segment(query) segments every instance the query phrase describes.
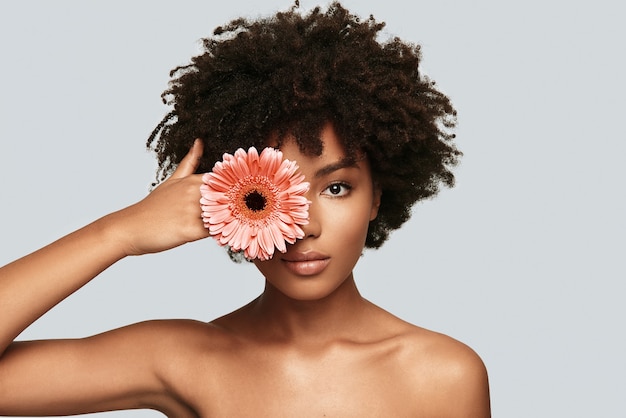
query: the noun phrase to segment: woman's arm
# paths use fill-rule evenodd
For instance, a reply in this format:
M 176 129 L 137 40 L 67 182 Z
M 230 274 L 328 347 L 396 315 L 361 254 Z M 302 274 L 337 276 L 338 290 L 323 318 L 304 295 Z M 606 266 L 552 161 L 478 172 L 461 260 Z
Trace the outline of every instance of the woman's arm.
M 90 339 L 66 342 L 11 343 L 23 330 L 55 305 L 87 283 L 105 269 L 125 256 L 157 252 L 208 236 L 207 230 L 203 227 L 199 203 L 201 176 L 193 174 L 202 151 L 202 143 L 198 139 L 171 177 L 140 202 L 104 217 L 31 254 L 0 268 L 0 370 L 0 414 L 4 413 L 2 407 L 11 401 L 5 398 L 11 393 L 12 382 L 29 382 L 43 392 L 33 391 L 27 401 L 36 403 L 49 387 L 63 385 L 58 379 L 65 375 L 64 367 L 70 368 L 81 365 L 80 355 L 88 356 L 95 367 L 123 367 L 128 362 L 120 358 L 121 366 L 112 365 L 108 354 L 87 346 L 98 346 Z M 114 349 L 124 351 L 124 341 L 110 337 L 99 337 Z M 115 384 L 110 381 L 99 383 L 104 386 Z M 79 373 L 79 380 L 90 378 Z M 98 366 L 100 358 L 108 361 Z M 80 386 L 81 381 L 73 381 L 73 385 Z

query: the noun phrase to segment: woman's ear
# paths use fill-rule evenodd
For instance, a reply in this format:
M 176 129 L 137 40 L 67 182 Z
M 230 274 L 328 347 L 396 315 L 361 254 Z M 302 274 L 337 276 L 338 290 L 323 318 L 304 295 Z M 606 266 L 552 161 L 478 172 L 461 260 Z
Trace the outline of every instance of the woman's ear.
M 377 216 L 379 207 L 380 207 L 381 202 L 382 190 L 378 184 L 374 184 L 373 187 L 374 188 L 373 193 L 372 206 L 370 216 L 370 221 L 373 221 Z

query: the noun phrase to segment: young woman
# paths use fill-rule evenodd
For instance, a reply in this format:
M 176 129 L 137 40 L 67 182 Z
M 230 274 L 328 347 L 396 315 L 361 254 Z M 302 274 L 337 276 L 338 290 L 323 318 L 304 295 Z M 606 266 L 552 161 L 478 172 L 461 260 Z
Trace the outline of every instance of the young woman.
M 235 20 L 205 41 L 205 52 L 177 70 L 164 98 L 173 108 L 154 131 L 148 143 L 156 151 L 160 165 L 159 184 L 149 196 L 134 205 L 108 215 L 0 269 L 0 415 L 66 415 L 118 409 L 152 408 L 172 417 L 489 417 L 488 376 L 480 359 L 470 348 L 451 338 L 407 323 L 361 298 L 351 273 L 364 248 L 379 248 L 391 232 L 407 220 L 414 202 L 436 194 L 440 184 L 453 185 L 451 169 L 460 154 L 451 142 L 455 113 L 447 97 L 419 72 L 419 47 L 397 40 L 381 44 L 375 39 L 382 26 L 371 18 L 364 23 L 337 4 L 302 15 L 296 8 L 258 21 Z M 226 246 L 233 260 L 252 260 L 265 279 L 265 291 L 251 303 L 209 323 L 179 320 L 143 322 L 84 339 L 14 342 L 17 335 L 36 319 L 115 262 L 127 256 L 158 252 L 211 236 Z

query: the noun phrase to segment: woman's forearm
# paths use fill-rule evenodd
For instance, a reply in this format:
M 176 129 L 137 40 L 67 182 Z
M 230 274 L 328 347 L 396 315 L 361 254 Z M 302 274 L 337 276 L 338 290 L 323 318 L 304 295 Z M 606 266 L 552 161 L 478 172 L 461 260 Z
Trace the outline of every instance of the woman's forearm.
M 0 268 L 0 342 L 0 354 L 27 327 L 38 318 L 61 301 L 87 283 L 108 267 L 125 256 L 124 250 L 115 233 L 115 215 L 108 215 L 28 255 Z

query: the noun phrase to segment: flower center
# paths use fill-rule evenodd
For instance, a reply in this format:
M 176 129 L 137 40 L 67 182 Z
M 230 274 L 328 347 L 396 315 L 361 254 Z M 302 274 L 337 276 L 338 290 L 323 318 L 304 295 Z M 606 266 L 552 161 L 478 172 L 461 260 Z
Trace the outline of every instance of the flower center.
M 253 211 L 256 212 L 264 210 L 267 205 L 267 200 L 263 194 L 257 190 L 252 190 L 246 194 L 244 198 L 245 203 L 248 208 Z
M 228 193 L 230 202 L 229 207 L 235 217 L 240 221 L 251 226 L 254 225 L 257 227 L 274 221 L 278 215 L 277 214 L 281 207 L 281 203 L 278 199 L 279 189 L 265 176 L 260 175 L 258 176 L 247 176 L 239 180 Z

